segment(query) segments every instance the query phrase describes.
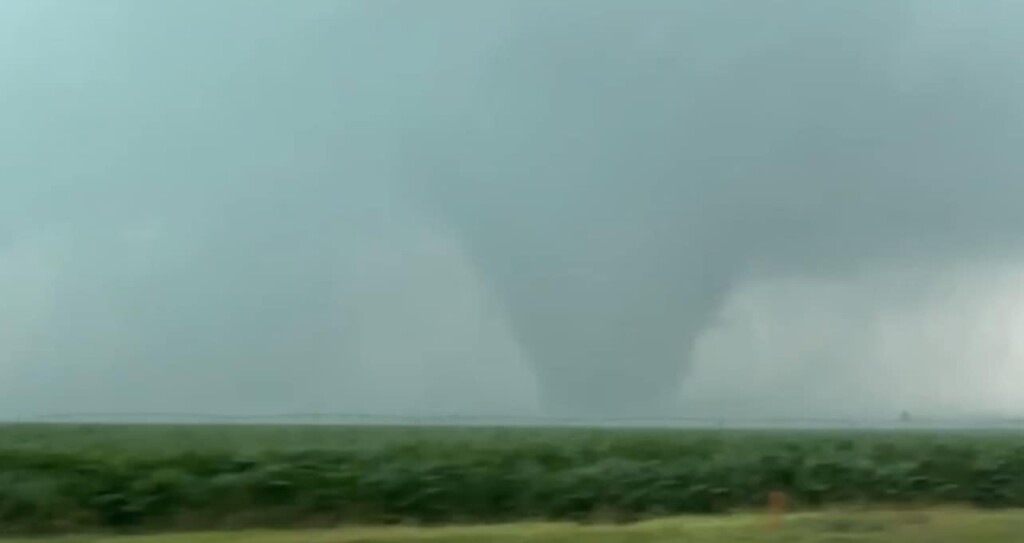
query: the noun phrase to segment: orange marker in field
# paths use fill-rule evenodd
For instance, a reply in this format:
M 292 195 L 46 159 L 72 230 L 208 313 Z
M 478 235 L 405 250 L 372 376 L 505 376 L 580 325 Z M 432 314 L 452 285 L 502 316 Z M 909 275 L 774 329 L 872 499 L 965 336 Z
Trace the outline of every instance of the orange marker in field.
M 787 497 L 785 493 L 780 491 L 774 491 L 769 493 L 768 498 L 768 504 L 770 525 L 774 529 L 778 529 L 781 527 L 787 506 Z

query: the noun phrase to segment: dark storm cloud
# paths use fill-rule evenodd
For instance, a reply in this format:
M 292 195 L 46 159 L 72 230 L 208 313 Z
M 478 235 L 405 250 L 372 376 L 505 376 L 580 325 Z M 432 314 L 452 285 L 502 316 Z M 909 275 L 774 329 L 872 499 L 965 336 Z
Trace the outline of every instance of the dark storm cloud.
M 776 277 L 847 277 L 859 271 L 1014 261 L 1020 254 L 1022 197 L 1021 46 L 1013 2 L 682 2 L 665 0 L 272 2 L 7 1 L 1 10 L 0 242 L 12 270 L 48 270 L 12 274 L 34 316 L 5 362 L 43 406 L 87 406 L 114 382 L 131 406 L 147 403 L 157 381 L 237 410 L 334 407 L 337 390 L 368 400 L 351 369 L 371 357 L 471 358 L 485 351 L 423 333 L 464 283 L 436 290 L 463 255 L 481 276 L 480 292 L 501 316 L 534 368 L 548 409 L 575 414 L 665 413 L 701 337 L 743 286 Z M 360 266 L 401 238 L 416 246 L 386 264 L 409 269 L 402 277 L 376 272 L 378 296 Z M 419 347 L 364 354 L 368 336 L 383 345 L 391 321 L 395 337 L 422 332 Z M 453 235 L 458 247 L 404 233 L 430 229 Z M 490 330 L 476 340 L 492 346 L 506 341 Z M 459 327 L 448 325 L 443 333 L 471 344 Z M 180 394 L 166 393 L 160 405 L 180 407 Z M 460 323 L 479 319 L 467 308 Z M 414 308 L 421 320 L 401 318 Z

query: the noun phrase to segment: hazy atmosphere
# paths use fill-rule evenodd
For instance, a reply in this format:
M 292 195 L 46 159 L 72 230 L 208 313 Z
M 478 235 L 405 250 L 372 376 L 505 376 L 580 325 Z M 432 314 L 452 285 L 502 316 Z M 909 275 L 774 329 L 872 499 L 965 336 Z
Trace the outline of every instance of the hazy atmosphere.
M 60 413 L 317 413 L 705 417 L 779 417 L 1024 416 L 1024 40 L 1024 3 L 1009 0 L 735 1 L 631 0 L 5 0 L 0 3 L 0 419 Z

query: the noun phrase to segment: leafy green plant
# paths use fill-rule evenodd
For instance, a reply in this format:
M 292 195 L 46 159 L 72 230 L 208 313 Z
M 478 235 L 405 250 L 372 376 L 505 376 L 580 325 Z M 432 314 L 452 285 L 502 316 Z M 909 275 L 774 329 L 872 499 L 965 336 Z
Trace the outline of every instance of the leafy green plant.
M 1024 506 L 1024 436 L 979 434 L 818 433 L 453 429 L 404 431 L 362 428 L 238 428 L 0 427 L 0 530 L 8 533 L 97 529 L 148 529 L 399 522 L 435 523 L 544 519 L 630 519 L 674 513 L 713 513 L 764 505 L 770 491 L 785 491 L 798 508 L 867 503 L 941 504 L 970 502 L 983 507 Z M 17 432 L 31 432 L 32 440 L 18 441 Z M 278 444 L 275 435 L 289 436 Z

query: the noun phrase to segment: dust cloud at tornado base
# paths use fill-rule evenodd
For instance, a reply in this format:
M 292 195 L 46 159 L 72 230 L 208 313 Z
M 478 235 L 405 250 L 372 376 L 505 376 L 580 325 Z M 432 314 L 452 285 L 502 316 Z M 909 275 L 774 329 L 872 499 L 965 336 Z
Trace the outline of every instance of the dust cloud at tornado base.
M 1015 385 L 1023 375 L 1024 344 L 1018 332 L 1023 325 L 1024 287 L 1016 265 L 1009 269 L 933 277 L 920 273 L 866 278 L 846 277 L 825 281 L 803 278 L 739 286 L 699 343 L 691 368 L 681 381 L 677 410 L 669 415 L 716 418 L 807 417 L 889 418 L 904 409 L 930 416 L 1007 416 L 1022 409 Z M 500 313 L 488 302 L 472 269 L 449 239 L 423 236 L 423 230 L 412 225 L 405 233 L 368 249 L 349 287 L 356 292 L 349 302 L 359 309 L 359 346 L 327 372 L 290 390 L 274 389 L 249 402 L 232 386 L 238 379 L 220 373 L 215 362 L 189 368 L 189 376 L 181 376 L 180 368 L 141 364 L 76 365 L 77 359 L 43 368 L 19 367 L 10 354 L 6 356 L 4 410 L 15 415 L 62 412 L 201 412 L 239 414 L 330 412 L 539 416 L 536 382 L 527 362 L 509 335 Z M 4 312 L 3 340 L 7 353 L 17 353 L 31 337 L 32 327 L 45 325 L 46 289 L 54 274 L 38 257 L 22 253 L 5 263 L 5 298 L 17 312 Z M 110 382 L 131 382 L 129 389 L 111 387 Z M 933 280 L 922 290 L 921 277 Z
M 680 61 L 687 19 L 667 2 L 606 3 L 530 10 L 510 3 L 425 3 L 433 8 L 308 2 L 295 9 L 272 3 L 108 3 L 93 12 L 55 2 L 12 2 L 3 8 L 24 22 L 4 39 L 5 102 L 14 120 L 1 132 L 8 154 L 0 167 L 4 229 L 0 262 L 0 411 L 12 416 L 48 412 L 379 413 L 537 414 L 543 411 L 543 366 L 521 331 L 538 306 L 525 295 L 532 277 L 611 266 L 608 281 L 567 293 L 556 280 L 542 301 L 583 322 L 591 310 L 606 317 L 565 336 L 627 345 L 643 326 L 670 328 L 642 303 L 666 293 L 700 297 L 707 276 L 689 273 L 712 257 L 720 292 L 688 325 L 696 338 L 661 361 L 638 355 L 616 367 L 673 378 L 673 401 L 657 404 L 657 415 L 890 417 L 904 410 L 939 416 L 1020 414 L 1024 403 L 1010 385 L 1024 375 L 1024 273 L 1013 213 L 1021 199 L 1019 159 L 1007 153 L 1020 134 L 1019 118 L 975 107 L 982 100 L 1017 107 L 1013 34 L 1009 2 L 956 11 L 953 4 L 865 3 L 848 28 L 820 8 L 794 3 L 793 13 L 742 14 L 742 7 L 700 8 L 701 15 L 745 30 L 718 33 L 707 56 L 697 55 L 698 90 L 661 74 Z M 800 85 L 771 85 L 690 109 L 672 104 L 729 94 L 712 84 L 761 42 L 785 49 L 786 23 L 820 40 L 798 20 L 824 16 L 824 27 L 850 40 L 822 50 L 843 59 L 832 78 L 853 67 L 878 80 L 858 87 L 868 105 L 808 76 Z M 944 123 L 898 135 L 863 157 L 840 148 L 859 141 L 828 136 L 844 126 L 863 138 L 899 109 L 884 100 L 907 88 L 929 121 L 935 103 L 951 100 Z M 628 117 L 590 117 L 571 102 L 606 65 L 631 68 L 635 87 L 600 86 L 593 95 L 622 115 L 645 84 L 657 90 Z M 414 194 L 454 178 L 479 178 L 516 145 L 522 166 L 493 174 L 495 186 L 437 204 Z M 721 191 L 678 178 L 728 178 L 728 169 L 702 172 L 684 164 L 724 151 L 753 155 Z M 488 94 L 465 87 L 505 54 L 513 58 L 491 85 L 522 84 L 522 92 Z M 599 221 L 620 203 L 636 216 L 662 220 L 633 231 L 604 227 Z M 564 372 L 586 382 L 588 351 L 576 341 L 548 341 L 550 350 L 580 355 Z M 559 115 L 537 110 L 543 88 L 563 83 Z M 713 124 L 703 131 L 658 125 L 664 112 Z M 839 53 L 842 45 L 889 64 L 878 73 Z M 819 113 L 841 106 L 848 108 L 804 140 L 798 138 Z M 498 222 L 489 223 L 464 210 L 497 194 L 508 207 L 475 206 Z M 638 321 L 614 335 L 616 299 Z M 478 140 L 453 141 L 462 126 L 477 134 L 490 123 L 501 128 Z M 597 250 L 570 244 L 580 230 L 600 234 Z M 520 130 L 534 126 L 554 134 L 533 147 Z M 666 134 L 642 152 L 621 146 L 658 133 Z M 554 263 L 530 264 L 526 258 L 544 254 L 569 255 Z M 637 183 L 656 197 L 630 199 L 627 183 Z M 801 153 L 776 132 L 820 148 Z M 589 119 L 592 139 L 566 139 Z M 533 320 L 556 334 L 573 322 Z M 758 106 L 755 93 L 776 93 L 772 108 Z M 651 272 L 659 263 L 680 277 L 678 283 Z M 176 30 L 190 28 L 191 46 L 181 46 Z M 1007 126 L 987 125 L 975 113 L 1003 119 Z M 574 408 L 602 403 L 601 389 Z M 630 245 L 653 231 L 653 247 Z M 323 50 L 338 39 L 348 55 Z M 547 154 L 562 141 L 567 159 Z M 825 68 L 829 62 L 809 57 L 806 67 Z M 745 216 L 756 227 L 718 219 Z M 836 194 L 855 181 L 869 188 Z M 775 191 L 759 193 L 754 174 Z M 423 127 L 441 118 L 455 128 Z M 873 30 L 878 44 L 857 42 Z M 622 136 L 595 134 L 612 125 Z M 328 75 L 340 64 L 343 82 Z M 811 88 L 792 100 L 781 94 Z

